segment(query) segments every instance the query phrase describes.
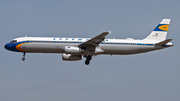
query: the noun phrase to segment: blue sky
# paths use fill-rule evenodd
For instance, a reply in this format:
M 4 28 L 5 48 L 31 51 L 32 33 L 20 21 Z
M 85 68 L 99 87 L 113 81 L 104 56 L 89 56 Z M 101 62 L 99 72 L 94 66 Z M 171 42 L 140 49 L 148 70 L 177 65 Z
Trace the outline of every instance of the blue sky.
M 118 101 L 116 100 L 130 101 L 134 100 L 141 101 L 171 101 L 169 100 L 180 101 L 180 86 L 179 73 L 180 69 L 179 54 L 180 48 L 178 44 L 180 35 L 177 29 L 179 29 L 180 17 L 179 9 L 180 9 L 179 0 L 128 0 L 115 0 L 111 1 L 107 0 L 86 1 L 82 0 L 30 0 L 2 0 L 0 3 L 0 30 L 0 44 L 1 48 L 0 67 L 0 100 L 3 101 L 50 101 L 48 100 L 57 101 L 111 101 L 109 100 Z M 22 62 L 21 59 L 23 54 L 21 53 L 11 52 L 4 49 L 4 45 L 9 42 L 14 38 L 26 36 L 51 37 L 86 37 L 91 38 L 105 31 L 112 30 L 112 34 L 108 35 L 107 38 L 126 38 L 143 39 L 158 25 L 163 18 L 168 18 L 172 19 L 169 29 L 167 38 L 172 38 L 173 47 L 161 50 L 141 54 L 131 55 L 101 55 L 93 58 L 90 65 L 86 66 L 84 63 L 85 59 L 75 62 L 66 62 L 62 60 L 61 54 L 54 54 L 30 53 L 26 55 L 26 61 Z

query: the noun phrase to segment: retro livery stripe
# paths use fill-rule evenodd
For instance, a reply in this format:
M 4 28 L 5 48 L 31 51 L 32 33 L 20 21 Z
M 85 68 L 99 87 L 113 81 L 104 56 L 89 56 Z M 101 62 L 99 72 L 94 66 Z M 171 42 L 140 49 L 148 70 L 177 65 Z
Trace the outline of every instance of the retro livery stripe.
M 25 51 L 22 49 L 21 50 L 21 46 L 27 43 L 21 43 L 20 45 L 19 43 L 16 47 L 16 49 L 22 52 L 27 52 Z

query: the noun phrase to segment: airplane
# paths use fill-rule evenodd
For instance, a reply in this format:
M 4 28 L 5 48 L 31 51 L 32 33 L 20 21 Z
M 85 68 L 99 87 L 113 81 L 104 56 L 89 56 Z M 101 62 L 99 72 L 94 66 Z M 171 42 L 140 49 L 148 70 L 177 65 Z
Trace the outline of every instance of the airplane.
M 128 55 L 132 54 L 145 53 L 151 51 L 167 48 L 173 46 L 173 44 L 169 42 L 173 39 L 166 39 L 167 33 L 171 19 L 163 19 L 157 27 L 145 38 L 141 40 L 136 40 L 131 38 L 123 39 L 107 39 L 106 36 L 107 35 L 111 33 L 111 31 L 101 33 L 101 34 L 93 38 L 76 38 L 56 37 L 28 37 L 26 36 L 13 39 L 10 43 L 8 43 L 3 47 L 8 50 L 16 52 L 22 52 L 23 54 L 22 60 L 24 61 L 25 59 L 25 54 L 28 53 L 62 53 L 62 59 L 65 61 L 73 61 L 82 60 L 82 55 L 85 59 L 86 57 L 85 64 L 89 65 L 90 61 L 92 58 L 92 56 L 95 56 L 103 54 L 106 55 Z

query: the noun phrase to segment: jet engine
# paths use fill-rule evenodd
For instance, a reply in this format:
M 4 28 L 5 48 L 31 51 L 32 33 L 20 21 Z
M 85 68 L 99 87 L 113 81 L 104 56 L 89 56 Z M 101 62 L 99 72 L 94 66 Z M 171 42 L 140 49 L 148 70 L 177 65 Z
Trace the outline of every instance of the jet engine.
M 79 48 L 80 47 L 69 46 L 65 46 L 64 51 L 65 53 L 70 54 L 76 54 L 84 52 L 84 50 Z
M 62 55 L 62 59 L 65 61 L 75 61 L 83 59 L 82 58 L 82 56 L 81 55 L 77 55 L 67 54 L 63 53 Z

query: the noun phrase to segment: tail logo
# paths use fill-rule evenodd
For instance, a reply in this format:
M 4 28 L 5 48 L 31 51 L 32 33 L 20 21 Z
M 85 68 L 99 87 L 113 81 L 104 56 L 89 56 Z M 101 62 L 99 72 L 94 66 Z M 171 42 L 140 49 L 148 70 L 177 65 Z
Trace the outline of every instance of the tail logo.
M 164 24 L 160 24 L 153 30 L 156 31 L 168 31 L 169 25 Z
M 159 29 L 164 31 L 168 31 L 168 29 L 169 25 L 162 25 L 158 27 Z

